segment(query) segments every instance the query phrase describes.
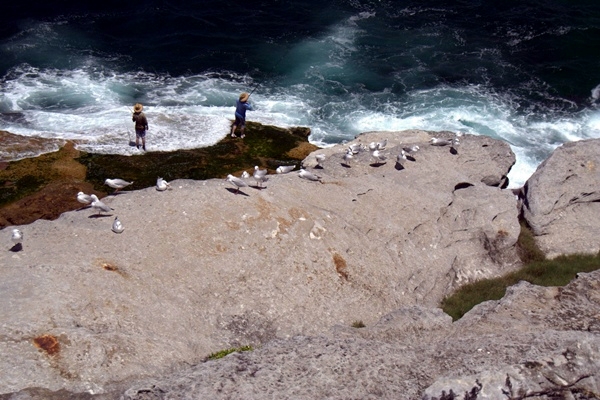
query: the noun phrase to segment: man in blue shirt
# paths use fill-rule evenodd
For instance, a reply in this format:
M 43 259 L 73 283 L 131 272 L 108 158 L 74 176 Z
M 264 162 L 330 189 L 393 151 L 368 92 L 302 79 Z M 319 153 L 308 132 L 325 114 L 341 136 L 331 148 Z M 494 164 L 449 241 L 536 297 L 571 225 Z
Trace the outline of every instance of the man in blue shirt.
M 235 132 L 237 127 L 240 126 L 241 130 L 241 138 L 245 137 L 244 133 L 245 129 L 246 110 L 253 110 L 252 106 L 248 102 L 249 94 L 245 92 L 240 94 L 239 98 L 236 103 L 235 120 L 232 127 L 231 132 L 231 137 L 236 137 Z

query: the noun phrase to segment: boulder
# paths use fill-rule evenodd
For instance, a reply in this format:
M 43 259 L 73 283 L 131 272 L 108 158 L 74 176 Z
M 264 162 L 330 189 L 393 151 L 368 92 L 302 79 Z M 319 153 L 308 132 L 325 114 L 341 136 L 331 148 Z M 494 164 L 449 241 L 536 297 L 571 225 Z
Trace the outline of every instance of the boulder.
M 3 333 L 0 337 L 0 394 L 38 389 L 110 396 L 129 382 L 173 374 L 198 364 L 209 354 L 227 348 L 249 345 L 261 349 L 274 367 L 273 377 L 280 376 L 275 362 L 302 342 L 307 356 L 318 355 L 312 347 L 333 343 L 342 349 L 354 342 L 356 352 L 365 346 L 372 350 L 363 358 L 382 357 L 396 349 L 390 344 L 382 347 L 365 339 L 349 338 L 341 344 L 336 338 L 320 337 L 334 325 L 349 326 L 357 319 L 371 326 L 386 314 L 404 307 L 437 307 L 440 300 L 457 286 L 478 279 L 501 275 L 519 266 L 515 245 L 520 230 L 515 195 L 503 188 L 515 157 L 506 143 L 481 136 L 462 136 L 459 148 L 429 145 L 430 136 L 448 137 L 452 134 L 409 131 L 364 133 L 350 143 L 319 150 L 303 161 L 305 167 L 321 177 L 319 182 L 300 178 L 297 173 L 268 174 L 268 181 L 258 185 L 251 177 L 240 190 L 223 179 L 171 181 L 172 190 L 158 191 L 153 187 L 132 191 L 122 190 L 101 200 L 114 210 L 101 213 L 89 208 L 63 213 L 56 221 L 39 221 L 18 227 L 24 234 L 22 249 L 0 253 L 3 306 L 0 311 Z M 386 159 L 375 163 L 369 150 L 357 153 L 348 165 L 341 157 L 352 142 L 364 145 L 387 138 Z M 435 322 L 411 324 L 410 332 L 436 332 L 449 323 L 449 318 L 435 311 Z M 417 144 L 421 149 L 400 162 L 395 161 L 403 146 Z M 123 223 L 123 233 L 110 231 L 115 216 Z M 381 328 L 388 335 L 403 324 L 390 322 Z M 422 309 L 416 308 L 401 318 L 417 318 Z M 315 155 L 326 154 L 321 168 L 317 168 Z M 397 353 L 396 362 L 408 365 L 410 360 Z M 305 379 L 311 379 L 313 370 L 305 369 Z M 375 364 L 368 374 L 379 372 Z M 294 369 L 284 374 L 303 373 Z M 368 386 L 376 393 L 382 388 Z
M 565 144 L 557 148 L 537 169 L 523 187 L 523 216 L 531 227 L 539 247 L 550 259 L 562 254 L 587 253 L 597 253 L 600 249 L 600 218 L 600 186 L 600 139 L 590 139 Z

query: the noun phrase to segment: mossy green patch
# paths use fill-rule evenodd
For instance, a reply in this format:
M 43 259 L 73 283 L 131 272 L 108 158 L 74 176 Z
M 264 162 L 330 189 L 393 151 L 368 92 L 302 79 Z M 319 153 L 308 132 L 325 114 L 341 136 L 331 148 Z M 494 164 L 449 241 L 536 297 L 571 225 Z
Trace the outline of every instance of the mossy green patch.
M 210 354 L 207 358 L 207 360 L 214 360 L 222 358 L 229 354 L 236 352 L 239 352 L 250 351 L 254 350 L 252 346 L 246 345 L 248 346 L 244 346 L 236 348 L 232 348 L 223 350 Z
M 563 286 L 569 283 L 580 272 L 589 272 L 600 269 L 600 253 L 593 255 L 576 254 L 560 256 L 551 260 L 546 260 L 542 252 L 536 245 L 531 233 L 526 225 L 522 223 L 522 233 L 519 239 L 518 247 L 522 250 L 520 253 L 525 265 L 520 269 L 498 278 L 486 279 L 467 284 L 459 288 L 451 295 L 443 299 L 440 307 L 455 320 L 459 319 L 476 305 L 489 300 L 500 300 L 505 294 L 506 288 L 522 281 L 541 286 Z
M 123 156 L 92 154 L 83 154 L 78 160 L 87 168 L 86 180 L 92 183 L 97 190 L 107 190 L 103 183 L 106 178 L 119 178 L 135 182 L 128 189 L 139 189 L 155 185 L 158 176 L 167 180 L 184 179 L 204 180 L 214 178 L 224 178 L 229 174 L 236 174 L 244 170 L 253 170 L 254 166 L 274 169 L 281 164 L 297 164 L 308 155 L 306 152 L 298 154 L 291 152 L 302 144 L 306 144 L 310 131 L 304 128 L 286 129 L 249 122 L 246 126 L 246 138 L 232 138 L 228 136 L 213 146 L 198 149 L 169 152 L 148 152 L 138 156 Z

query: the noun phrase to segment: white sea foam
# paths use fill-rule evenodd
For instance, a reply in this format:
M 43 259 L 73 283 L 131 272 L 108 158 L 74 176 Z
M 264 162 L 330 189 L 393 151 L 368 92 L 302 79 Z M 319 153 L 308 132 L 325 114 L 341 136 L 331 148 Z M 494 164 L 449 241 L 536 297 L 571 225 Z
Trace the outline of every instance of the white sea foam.
M 600 136 L 600 115 L 594 108 L 566 116 L 550 111 L 541 115 L 523 114 L 510 94 L 500 95 L 481 85 L 446 86 L 441 84 L 429 89 L 398 91 L 396 87 L 409 88 L 407 81 L 423 73 L 418 67 L 395 71 L 389 78 L 389 86 L 380 88 L 379 78 L 352 57 L 361 49 L 359 40 L 365 33 L 362 26 L 376 19 L 375 13 L 360 13 L 324 30 L 323 35 L 299 42 L 280 59 L 289 65 L 284 74 L 257 82 L 248 76 L 225 71 L 177 76 L 139 72 L 119 72 L 91 58 L 80 67 L 64 70 L 35 68 L 25 64 L 14 67 L 2 80 L 0 103 L 0 129 L 26 136 L 75 140 L 79 149 L 91 152 L 132 155 L 140 152 L 128 144 L 135 139 L 130 109 L 136 101 L 143 103 L 150 127 L 147 137 L 147 147 L 151 150 L 169 151 L 209 146 L 226 136 L 233 118 L 235 101 L 240 92 L 258 89 L 250 98 L 255 110 L 248 113 L 248 120 L 279 126 L 308 126 L 311 130 L 311 142 L 324 146 L 350 139 L 362 132 L 377 130 L 397 131 L 406 129 L 445 130 L 489 136 L 509 142 L 518 159 L 509 176 L 512 187 L 521 186 L 540 163 L 555 148 L 564 142 Z M 599 85 L 591 90 L 592 108 L 600 97 Z M 30 151 L 19 156 L 32 156 Z

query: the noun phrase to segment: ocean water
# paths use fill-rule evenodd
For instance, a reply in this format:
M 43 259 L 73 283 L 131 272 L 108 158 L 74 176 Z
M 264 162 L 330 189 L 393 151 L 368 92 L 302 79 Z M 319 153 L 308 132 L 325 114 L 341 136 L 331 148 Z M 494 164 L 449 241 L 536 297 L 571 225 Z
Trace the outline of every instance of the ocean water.
M 490 136 L 509 142 L 518 159 L 509 176 L 511 188 L 521 186 L 553 149 L 566 142 L 600 137 L 600 2 L 579 0 L 493 1 L 390 0 L 272 1 L 235 2 L 228 1 L 175 1 L 105 2 L 94 6 L 72 1 L 33 6 L 25 2 L 4 7 L 0 20 L 0 128 L 19 135 L 76 140 L 80 149 L 91 152 L 134 155 L 141 153 L 129 144 L 134 137 L 131 109 L 134 103 L 143 102 L 150 127 L 147 138 L 149 150 L 165 151 L 214 145 L 228 133 L 237 96 L 243 91 L 252 92 L 250 99 L 256 110 L 248 113 L 249 120 L 281 126 L 306 126 L 312 128 L 311 142 L 324 146 L 349 140 L 364 131 L 417 129 L 444 130 Z M 33 155 L 25 151 L 12 159 Z M 2 159 L 9 157 L 0 149 Z

